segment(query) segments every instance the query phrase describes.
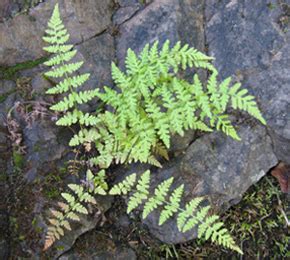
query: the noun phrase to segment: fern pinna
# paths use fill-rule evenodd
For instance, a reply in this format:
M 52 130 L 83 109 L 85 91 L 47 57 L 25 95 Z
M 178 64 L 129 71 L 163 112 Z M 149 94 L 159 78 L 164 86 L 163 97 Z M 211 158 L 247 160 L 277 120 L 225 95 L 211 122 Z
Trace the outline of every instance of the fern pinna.
M 144 203 L 142 217 L 144 219 L 152 212 L 156 209 L 161 207 L 161 211 L 159 219 L 159 225 L 163 224 L 174 215 L 176 215 L 177 226 L 180 232 L 186 232 L 196 227 L 197 229 L 198 238 L 211 239 L 211 241 L 217 244 L 236 251 L 242 254 L 241 250 L 235 243 L 228 230 L 224 227 L 224 223 L 220 221 L 218 216 L 213 214 L 209 215 L 210 206 L 201 206 L 201 204 L 205 199 L 202 197 L 197 197 L 186 203 L 184 209 L 180 206 L 184 189 L 184 184 L 181 185 L 170 192 L 170 188 L 174 180 L 172 177 L 162 182 L 156 187 L 152 196 L 150 196 L 149 187 L 150 189 L 150 171 L 148 170 L 142 174 L 136 184 L 136 174 L 132 174 L 128 176 L 122 181 L 114 186 L 108 193 L 112 195 L 125 195 L 132 191 L 132 195 L 129 198 L 127 209 L 127 214 L 142 204 Z
M 45 77 L 60 79 L 60 82 L 55 86 L 47 90 L 46 94 L 61 94 L 65 93 L 66 95 L 62 100 L 50 107 L 51 110 L 63 112 L 62 116 L 56 123 L 57 125 L 68 126 L 76 123 L 87 126 L 97 124 L 97 118 L 89 113 L 84 113 L 77 108 L 80 104 L 88 102 L 96 96 L 97 90 L 90 90 L 77 92 L 77 88 L 83 85 L 88 79 L 90 75 L 89 73 L 78 75 L 75 74 L 81 67 L 83 65 L 83 61 L 75 62 L 69 62 L 74 58 L 77 53 L 77 50 L 73 50 L 73 45 L 66 43 L 69 39 L 69 35 L 60 18 L 58 3 L 54 9 L 52 16 L 48 23 L 48 29 L 45 31 L 47 35 L 43 37 L 43 40 L 49 44 L 49 46 L 42 48 L 53 56 L 43 64 L 53 68 L 51 70 L 45 73 Z

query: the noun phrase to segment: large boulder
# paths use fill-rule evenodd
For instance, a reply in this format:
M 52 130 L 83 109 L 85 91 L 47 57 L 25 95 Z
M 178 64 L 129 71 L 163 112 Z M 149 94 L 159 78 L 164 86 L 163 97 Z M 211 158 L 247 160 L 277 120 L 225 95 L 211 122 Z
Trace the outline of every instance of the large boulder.
M 189 138 L 174 138 L 172 153 L 177 156 L 161 170 L 156 174 L 152 174 L 153 183 L 157 184 L 166 177 L 174 176 L 181 183 L 186 183 L 186 199 L 199 195 L 206 195 L 218 211 L 225 209 L 239 201 L 246 190 L 268 172 L 278 161 L 277 157 L 283 159 L 278 150 L 286 146 L 276 145 L 274 154 L 273 145 L 276 141 L 272 132 L 284 132 L 278 125 L 273 124 L 271 120 L 275 121 L 274 114 L 285 110 L 286 103 L 280 104 L 279 100 L 284 99 L 286 92 L 287 74 L 282 68 L 286 67 L 286 55 L 277 55 L 286 41 L 286 35 L 281 33 L 277 21 L 282 14 L 279 5 L 275 11 L 264 2 L 214 1 L 207 2 L 201 1 L 173 1 L 163 0 L 154 2 L 129 20 L 120 26 L 120 35 L 117 39 L 117 57 L 121 66 L 124 66 L 125 49 L 131 48 L 135 51 L 139 52 L 147 42 L 151 43 L 156 40 L 163 42 L 168 38 L 173 42 L 180 40 L 203 51 L 207 48 L 210 54 L 216 58 L 214 63 L 220 72 L 220 79 L 233 75 L 234 80 L 240 80 L 249 91 L 257 96 L 258 103 L 268 122 L 268 127 L 264 127 L 244 114 L 237 114 L 234 118 L 243 141 L 236 142 L 220 134 L 207 134 L 198 139 L 193 135 Z M 174 220 L 170 221 L 163 227 L 158 226 L 158 213 L 153 213 L 145 222 L 154 235 L 164 242 L 175 243 L 183 242 L 195 237 L 195 233 L 182 234 L 177 231 Z M 269 70 L 274 71 L 273 64 L 281 71 L 278 75 L 285 77 L 283 90 L 269 78 Z M 267 103 L 270 94 L 275 105 Z M 260 84 L 263 79 L 269 87 L 265 88 L 265 84 Z M 281 64 L 281 57 L 285 57 L 285 63 Z M 271 52 L 277 56 L 271 59 Z
M 289 164 L 290 158 L 290 78 L 288 71 L 290 62 L 289 19 L 290 1 L 271 1 L 270 4 L 264 1 L 227 1 L 219 2 L 212 0 L 206 5 L 206 37 L 208 45 L 209 53 L 215 57 L 215 64 L 220 72 L 222 78 L 232 75 L 236 75 L 249 90 L 252 93 L 257 97 L 260 107 L 267 121 L 267 131 L 271 136 L 276 156 L 281 160 Z

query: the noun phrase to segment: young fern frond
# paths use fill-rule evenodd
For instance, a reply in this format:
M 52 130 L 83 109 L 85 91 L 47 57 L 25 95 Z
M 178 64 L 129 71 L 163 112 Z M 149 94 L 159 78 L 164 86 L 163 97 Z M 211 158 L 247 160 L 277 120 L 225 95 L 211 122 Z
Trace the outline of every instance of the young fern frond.
M 66 192 L 61 194 L 65 202 L 58 202 L 59 210 L 51 210 L 52 217 L 49 219 L 50 225 L 47 232 L 44 246 L 44 250 L 46 250 L 58 239 L 64 235 L 65 230 L 71 230 L 71 225 L 70 227 L 69 221 L 80 221 L 79 214 L 83 214 L 87 215 L 88 213 L 86 206 L 88 203 L 92 204 L 96 204 L 95 195 L 106 195 L 108 186 L 105 180 L 105 175 L 104 171 L 99 172 L 100 175 L 94 176 L 90 170 L 88 170 L 86 176 L 86 182 L 83 184 L 69 184 L 68 186 L 71 191 L 70 193 Z
M 197 228 L 198 238 L 210 239 L 214 243 L 218 244 L 242 254 L 241 250 L 235 243 L 228 230 L 224 226 L 223 222 L 220 222 L 218 216 L 213 214 L 209 214 L 210 206 L 200 206 L 206 199 L 203 197 L 196 197 L 186 204 L 184 209 L 181 206 L 182 196 L 184 189 L 184 185 L 180 185 L 171 192 L 169 192 L 175 178 L 172 177 L 160 183 L 154 190 L 154 195 L 150 196 L 149 188 L 150 186 L 150 171 L 146 170 L 140 177 L 135 187 L 136 177 L 136 173 L 132 174 L 132 181 L 130 184 L 131 175 L 127 176 L 126 179 L 114 185 L 108 194 L 121 195 L 130 193 L 128 192 L 133 192 L 129 197 L 129 202 L 127 208 L 128 213 L 143 204 L 143 211 L 142 216 L 144 220 L 149 214 L 159 207 L 163 208 L 161 211 L 159 219 L 159 225 L 163 224 L 175 214 L 177 226 L 180 232 L 186 232 L 194 228 Z

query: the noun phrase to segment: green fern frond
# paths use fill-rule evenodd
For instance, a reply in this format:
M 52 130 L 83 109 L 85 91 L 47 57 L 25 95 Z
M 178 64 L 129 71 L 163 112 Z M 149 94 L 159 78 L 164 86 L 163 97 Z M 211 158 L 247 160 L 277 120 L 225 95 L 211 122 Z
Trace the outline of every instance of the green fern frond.
M 266 122 L 261 113 L 255 101 L 255 97 L 251 95 L 247 95 L 249 90 L 245 89 L 240 89 L 241 83 L 237 83 L 230 89 L 229 94 L 231 98 L 232 107 L 235 109 L 239 109 L 247 112 L 252 116 L 259 120 L 262 124 L 266 125 Z
M 53 110 L 63 112 L 63 116 L 57 121 L 57 125 L 70 126 L 76 124 L 87 126 L 95 126 L 99 121 L 97 117 L 88 113 L 84 113 L 78 109 L 78 106 L 88 102 L 98 95 L 98 89 L 83 91 L 75 91 L 87 81 L 90 75 L 89 73 L 74 76 L 83 64 L 83 61 L 75 62 L 71 62 L 72 58 L 77 54 L 77 50 L 72 50 L 73 46 L 65 43 L 69 40 L 69 34 L 65 28 L 60 17 L 58 5 L 55 5 L 52 16 L 48 23 L 48 28 L 46 31 L 47 36 L 43 36 L 43 40 L 49 44 L 49 46 L 44 47 L 44 50 L 53 54 L 51 58 L 43 64 L 51 67 L 51 70 L 45 73 L 45 77 L 64 78 L 57 85 L 47 90 L 46 94 L 61 94 L 65 93 L 65 97 L 59 102 L 51 106 L 50 109 Z M 78 135 L 74 136 L 70 143 L 72 145 L 82 144 L 85 142 L 95 141 L 98 137 L 97 130 L 88 131 L 82 130 Z
M 129 84 L 130 86 L 130 82 L 129 80 L 123 72 L 118 68 L 114 62 L 112 62 L 111 70 L 112 78 L 117 85 L 122 89 L 128 88 Z
M 161 143 L 168 149 L 170 145 L 171 136 L 176 133 L 182 136 L 189 129 L 213 132 L 212 127 L 237 140 L 241 140 L 228 117 L 224 113 L 232 100 L 232 106 L 238 109 L 244 110 L 262 120 L 257 109 L 252 102 L 251 97 L 242 95 L 235 87 L 229 88 L 230 78 L 219 83 L 217 79 L 218 71 L 212 67 L 211 60 L 213 59 L 186 45 L 182 46 L 180 42 L 170 48 L 170 42 L 166 41 L 159 49 L 158 41 L 151 46 L 147 44 L 138 56 L 129 48 L 125 61 L 126 68 L 124 72 L 119 69 L 116 64 L 112 62 L 112 77 L 119 91 L 105 87 L 103 93 L 95 93 L 103 102 L 113 108 L 113 112 L 106 111 L 98 116 L 101 121 L 95 124 L 96 128 L 105 128 L 110 137 L 103 137 L 105 142 L 96 145 L 99 155 L 92 161 L 100 167 L 109 167 L 111 163 L 129 163 L 136 162 L 149 163 L 160 168 L 160 165 L 154 156 L 154 150 L 157 143 Z M 196 73 L 191 83 L 179 78 L 178 71 L 192 67 L 199 67 L 208 69 L 210 73 L 208 81 L 203 84 Z M 57 107 L 53 109 L 68 109 L 74 105 L 72 99 L 67 98 Z M 235 106 L 236 96 L 244 101 L 237 101 Z M 211 121 L 211 127 L 206 124 Z
M 231 137 L 236 140 L 240 141 L 241 139 L 238 135 L 235 129 L 231 123 L 232 122 L 228 119 L 228 115 L 219 115 L 221 116 L 216 116 L 216 128 L 217 130 L 221 130 L 223 132 L 227 135 Z
M 83 64 L 82 60 L 81 62 L 77 62 L 63 65 L 45 73 L 45 76 L 49 77 L 58 78 L 65 76 L 67 74 L 71 74 L 79 70 Z
M 219 87 L 219 101 L 213 102 L 214 104 L 220 112 L 220 113 L 224 113 L 226 109 L 229 102 L 229 87 L 231 80 L 230 76 L 223 81 L 222 82 Z M 219 103 L 220 101 L 220 105 Z
M 199 197 L 192 199 L 190 202 L 185 205 L 185 210 L 178 214 L 177 221 L 177 226 L 180 231 L 182 231 L 184 226 L 188 219 L 189 218 L 193 215 L 194 211 L 197 209 L 200 204 L 204 199 L 200 197 Z
M 69 44 L 65 45 L 53 45 L 42 48 L 47 52 L 54 54 L 66 53 L 67 52 L 71 50 L 74 46 L 71 44 Z
M 97 125 L 96 124 L 101 121 L 96 117 L 88 113 L 85 114 L 81 111 L 75 109 L 73 112 L 69 112 L 67 113 L 56 122 L 56 125 L 65 126 L 69 126 L 78 122 L 79 122 L 80 125 L 91 126 Z
M 66 111 L 76 106 L 76 104 L 82 104 L 86 103 L 96 97 L 99 91 L 97 90 L 85 90 L 87 91 L 82 91 L 78 93 L 77 92 L 73 92 L 71 93 L 66 97 L 58 103 L 50 107 L 51 110 L 60 111 Z
M 77 88 L 83 85 L 88 79 L 90 75 L 91 74 L 87 73 L 85 74 L 79 75 L 64 79 L 64 80 L 59 83 L 55 87 L 51 88 L 46 91 L 46 94 L 61 94 L 70 90 L 70 87 Z
M 106 179 L 105 171 L 103 170 L 99 171 L 98 174 L 94 175 L 92 173 L 88 168 L 86 176 L 86 181 L 87 181 L 89 185 L 88 186 L 90 192 L 95 194 L 96 195 L 107 195 L 108 185 L 105 179 Z
M 49 66 L 55 66 L 61 64 L 63 62 L 67 62 L 71 60 L 77 53 L 77 50 L 71 50 L 73 51 L 64 52 L 66 53 L 61 53 L 56 56 L 52 57 L 52 58 L 45 62 L 44 61 L 44 65 Z
M 134 75 L 139 72 L 140 68 L 140 63 L 134 51 L 133 52 L 130 48 L 127 50 L 127 54 L 125 62 L 126 66 L 127 74 L 130 75 Z

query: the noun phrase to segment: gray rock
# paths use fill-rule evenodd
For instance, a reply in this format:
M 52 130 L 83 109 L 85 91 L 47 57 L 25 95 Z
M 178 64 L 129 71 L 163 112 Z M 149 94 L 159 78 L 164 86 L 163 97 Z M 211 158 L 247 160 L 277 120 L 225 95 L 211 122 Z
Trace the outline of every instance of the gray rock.
M 138 4 L 140 4 L 141 1 L 137 0 L 117 0 L 117 1 L 120 6 L 121 7 L 125 7 L 132 6 Z
M 31 8 L 42 2 L 46 1 L 44 0 L 25 0 L 27 1 L 19 0 L 12 0 L 14 1 L 6 0 L 2 0 L 0 4 L 0 22 L 7 20 L 17 15 L 17 14 L 26 12 Z
M 24 129 L 23 134 L 24 144 L 26 147 L 27 159 L 26 163 L 28 170 L 26 176 L 28 181 L 30 182 L 34 181 L 37 176 L 43 176 L 43 173 L 49 173 L 49 171 L 53 169 L 53 162 L 61 159 L 67 149 L 65 145 L 59 142 L 59 129 L 55 127 L 54 122 L 49 122 L 47 117 L 45 120 L 37 120 L 33 122 L 31 126 L 28 126 Z
M 4 100 L 5 101 L 4 97 L 8 94 L 12 93 L 15 89 L 16 85 L 14 81 L 8 80 L 0 80 L 0 87 L 1 85 L 0 92 L 0 97 L 2 97 L 4 98 L 1 98 L 0 102 L 1 104 Z
M 87 41 L 78 46 L 77 46 L 80 56 L 85 62 L 85 63 L 79 72 L 87 73 L 91 73 L 90 79 L 86 82 L 85 86 L 92 88 L 101 87 L 105 85 L 112 86 L 111 69 L 111 63 L 114 58 L 114 39 L 109 33 L 104 33 Z
M 132 17 L 139 11 L 142 6 L 140 3 L 136 3 L 136 4 L 119 8 L 116 12 L 113 17 L 113 20 L 114 24 L 119 25 L 130 19 Z
M 270 1 L 274 8 L 270 8 L 267 2 L 263 1 L 228 1 L 218 2 L 213 0 L 208 2 L 206 9 L 207 26 L 206 29 L 206 36 L 208 43 L 208 48 L 211 55 L 215 56 L 215 64 L 219 70 L 222 78 L 235 74 L 249 90 L 252 93 L 256 96 L 262 112 L 266 119 L 268 124 L 268 129 L 273 141 L 275 152 L 279 160 L 290 163 L 290 93 L 289 82 L 290 78 L 288 70 L 290 59 L 289 55 L 290 47 L 290 33 L 281 29 L 280 24 L 281 16 L 285 15 L 285 7 L 289 7 L 290 1 L 284 1 L 283 5 L 281 1 Z M 289 23 L 286 27 L 289 29 Z
M 36 59 L 41 57 L 47 55 L 42 49 L 44 43 L 41 38 L 47 25 L 47 22 L 51 15 L 54 6 L 56 2 L 59 2 L 62 18 L 71 35 L 71 42 L 74 44 L 78 44 L 91 38 L 101 33 L 111 24 L 112 8 L 112 3 L 110 0 L 100 1 L 89 0 L 84 2 L 76 1 L 61 1 L 51 0 L 38 4 L 36 7 L 29 9 L 29 15 L 25 14 L 20 14 L 7 21 L 0 22 L 0 64 L 5 66 Z
M 185 200 L 188 201 L 197 196 L 207 196 L 216 211 L 224 210 L 234 204 L 238 203 L 244 193 L 248 188 L 259 180 L 271 168 L 276 165 L 278 161 L 273 152 L 271 140 L 267 134 L 265 128 L 258 126 L 241 126 L 238 131 L 243 141 L 238 142 L 225 136 L 220 133 L 216 133 L 205 135 L 193 142 L 187 150 L 185 155 L 176 159 L 162 169 L 152 175 L 155 183 L 159 183 L 163 180 L 173 176 L 177 182 L 173 185 L 176 187 L 183 183 L 186 185 L 185 196 Z M 145 221 L 151 233 L 163 242 L 170 243 L 180 243 L 195 238 L 196 232 L 179 233 L 177 229 L 175 220 L 170 220 L 161 227 L 158 224 L 159 216 L 160 212 L 155 211 Z
M 31 85 L 33 94 L 37 95 L 38 96 L 44 96 L 45 93 L 47 89 L 49 89 L 51 86 L 51 84 L 43 77 L 43 73 L 36 73 L 31 81 Z
M 16 93 L 12 93 L 12 94 L 6 96 L 6 94 L 4 94 L 3 102 L 0 102 L 0 118 L 1 118 L 0 122 L 0 126 L 4 126 L 5 128 L 5 121 L 7 114 L 17 101 L 19 98 L 19 97 Z
M 200 50 L 204 50 L 204 42 L 203 27 L 202 10 L 204 1 L 190 0 L 184 0 L 180 1 L 176 0 L 163 0 L 159 1 L 155 1 L 147 6 L 142 12 L 138 12 L 134 17 L 120 26 L 120 37 L 117 37 L 116 42 L 117 43 L 116 50 L 117 57 L 121 66 L 124 66 L 124 59 L 127 49 L 130 48 L 138 53 L 142 50 L 146 43 L 152 43 L 157 40 L 162 44 L 168 39 L 172 42 L 172 44 L 180 40 Z

